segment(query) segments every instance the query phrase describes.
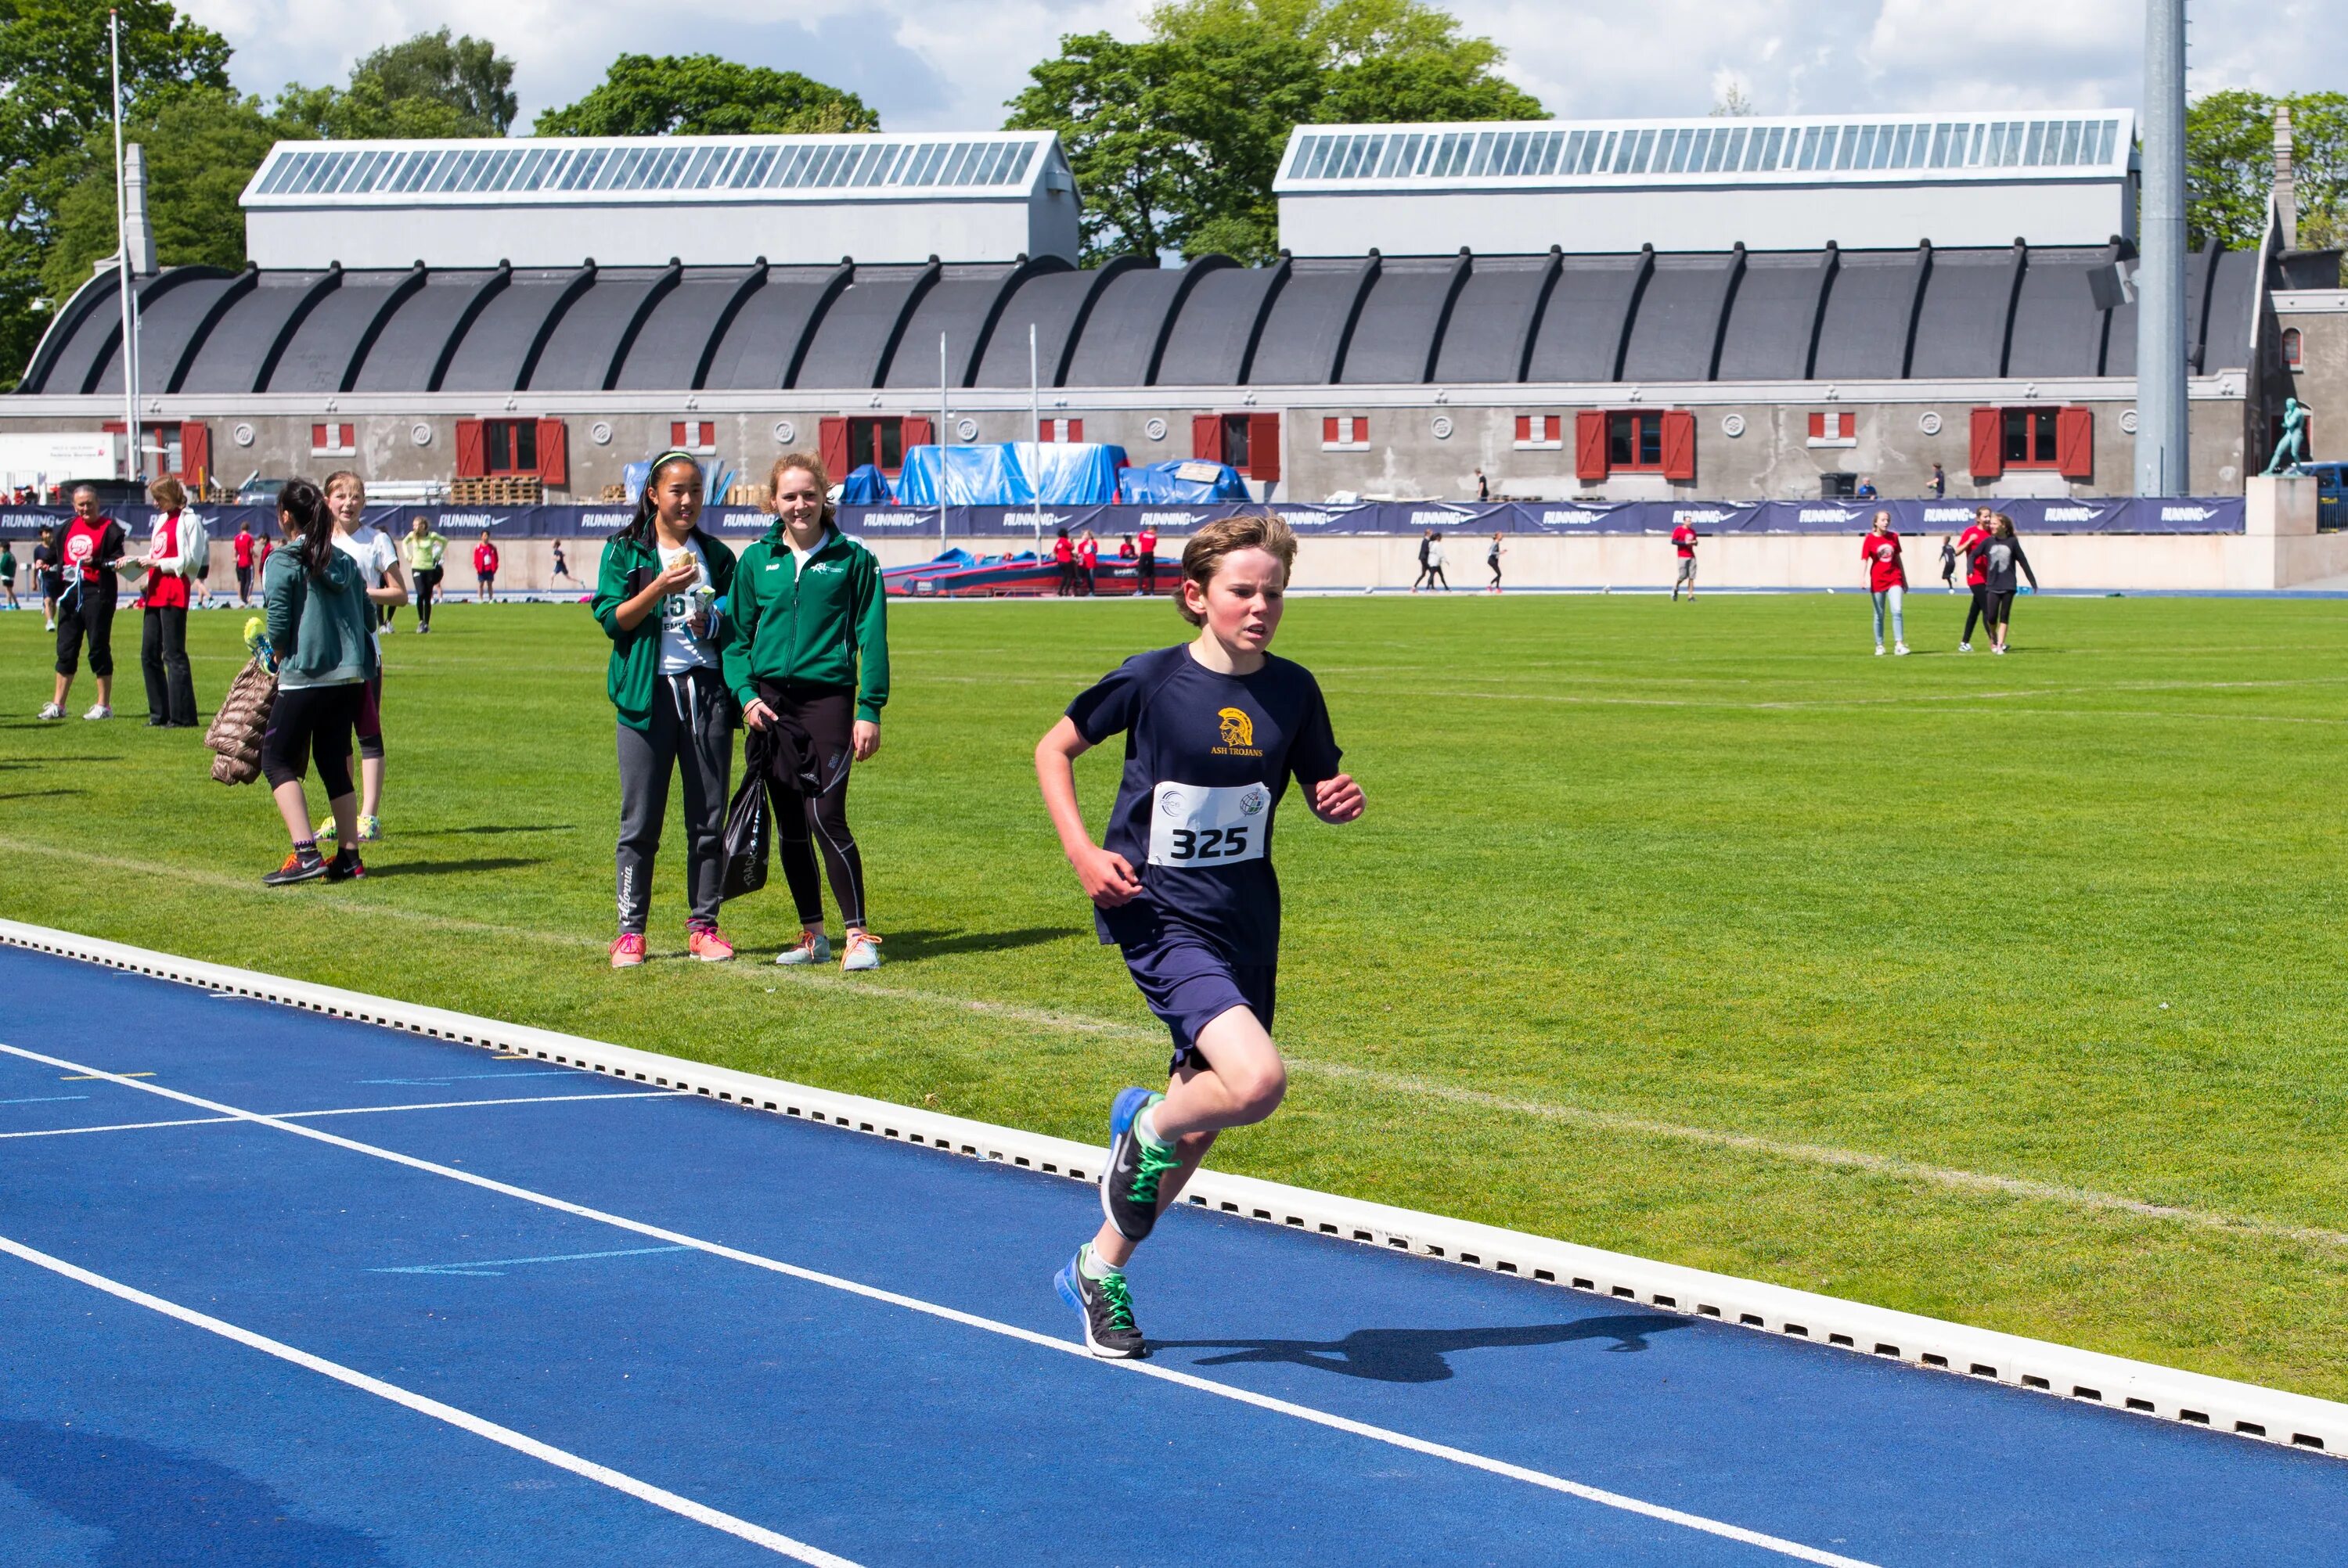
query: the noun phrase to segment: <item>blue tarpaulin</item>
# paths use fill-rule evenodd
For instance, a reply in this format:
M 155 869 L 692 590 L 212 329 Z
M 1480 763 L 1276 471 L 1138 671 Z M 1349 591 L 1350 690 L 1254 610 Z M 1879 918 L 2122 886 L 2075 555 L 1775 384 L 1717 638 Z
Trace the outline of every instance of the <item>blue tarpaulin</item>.
M 850 471 L 844 479 L 839 503 L 844 505 L 886 506 L 891 503 L 892 497 L 885 477 L 880 468 L 870 464 L 864 464 Z
M 1042 505 L 1105 505 L 1114 503 L 1127 456 L 1122 446 L 1097 443 L 1029 443 L 1019 446 L 1019 458 L 1029 475 L 1035 502 Z
M 1125 505 L 1207 504 L 1223 502 L 1246 502 L 1251 498 L 1240 474 L 1228 465 L 1199 459 L 1128 468 L 1119 478 Z
M 896 488 L 898 503 L 910 506 L 999 506 L 1029 504 L 1035 500 L 1034 488 L 1019 460 L 1019 447 L 1014 444 L 984 445 L 917 446 L 906 449 Z M 941 451 L 944 452 L 942 486 L 940 479 Z

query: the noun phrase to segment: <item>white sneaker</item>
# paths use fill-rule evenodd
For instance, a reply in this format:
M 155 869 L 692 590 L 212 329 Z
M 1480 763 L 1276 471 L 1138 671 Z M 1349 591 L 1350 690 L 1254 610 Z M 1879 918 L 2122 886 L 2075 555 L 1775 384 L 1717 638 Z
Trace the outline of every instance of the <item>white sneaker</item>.
M 1894 653 L 1899 656 L 1908 656 L 1910 650 L 1902 642 L 1895 645 Z
M 876 969 L 880 964 L 879 946 L 881 939 L 866 931 L 853 931 L 847 936 L 841 968 L 845 972 Z
M 55 702 L 44 703 L 38 713 L 38 719 L 45 721 L 54 721 L 62 719 L 65 715 L 65 712 L 60 704 Z
M 113 715 L 113 711 L 109 705 L 102 704 L 95 704 L 82 715 L 83 719 L 89 721 L 109 720 Z
M 1876 656 L 1884 656 L 1887 651 L 1882 644 L 1878 643 L 1875 648 L 1874 651 Z
M 1962 653 L 1969 653 L 1973 651 L 1972 645 L 1968 641 L 1961 641 L 1958 651 Z
M 1996 646 L 1992 649 L 1993 653 L 1999 656 L 2003 656 L 2006 654 L 2008 651 L 2004 646 Z
M 827 938 L 822 932 L 804 933 L 797 945 L 784 948 L 777 956 L 775 963 L 784 966 L 804 966 L 829 961 L 832 954 Z

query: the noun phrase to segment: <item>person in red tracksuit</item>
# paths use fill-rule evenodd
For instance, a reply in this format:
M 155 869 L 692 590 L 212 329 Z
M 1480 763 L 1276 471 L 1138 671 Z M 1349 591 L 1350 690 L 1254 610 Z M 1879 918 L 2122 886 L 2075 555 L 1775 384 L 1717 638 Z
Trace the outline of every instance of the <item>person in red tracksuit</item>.
M 473 552 L 473 559 L 478 581 L 477 602 L 489 602 L 494 597 L 494 579 L 499 566 L 499 555 L 489 531 L 484 529 Z
M 1971 600 L 1958 651 L 1972 652 L 1971 641 L 1976 623 L 1988 620 L 1987 556 L 1995 515 L 1988 506 L 1977 507 L 1973 520 L 1956 540 L 1955 550 L 1964 562 Z

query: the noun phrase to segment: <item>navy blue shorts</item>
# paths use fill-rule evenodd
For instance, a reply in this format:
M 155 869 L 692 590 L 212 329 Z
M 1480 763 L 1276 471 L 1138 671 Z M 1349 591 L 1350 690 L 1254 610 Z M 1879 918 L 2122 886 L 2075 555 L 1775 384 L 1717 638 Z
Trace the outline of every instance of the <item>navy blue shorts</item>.
M 1277 965 L 1235 965 L 1207 938 L 1179 927 L 1159 926 L 1144 939 L 1121 945 L 1120 949 L 1133 979 L 1151 1011 L 1168 1025 L 1175 1050 L 1168 1071 L 1170 1078 L 1189 1061 L 1211 1067 L 1196 1046 L 1197 1032 L 1231 1008 L 1247 1007 L 1269 1033 L 1273 1024 Z

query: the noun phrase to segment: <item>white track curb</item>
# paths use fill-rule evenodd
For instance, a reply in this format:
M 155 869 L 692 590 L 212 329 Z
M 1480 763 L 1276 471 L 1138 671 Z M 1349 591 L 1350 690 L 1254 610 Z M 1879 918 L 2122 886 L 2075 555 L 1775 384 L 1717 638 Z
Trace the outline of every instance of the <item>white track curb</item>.
M 1454 1262 L 1934 1368 L 2332 1455 L 2348 1454 L 2348 1405 L 1493 1227 L 1205 1169 L 1189 1182 L 1184 1201 L 1229 1214 Z M 1099 1147 L 559 1033 L 170 955 L 0 918 L 1 943 L 469 1045 L 490 1048 L 1079 1181 L 1098 1180 Z

